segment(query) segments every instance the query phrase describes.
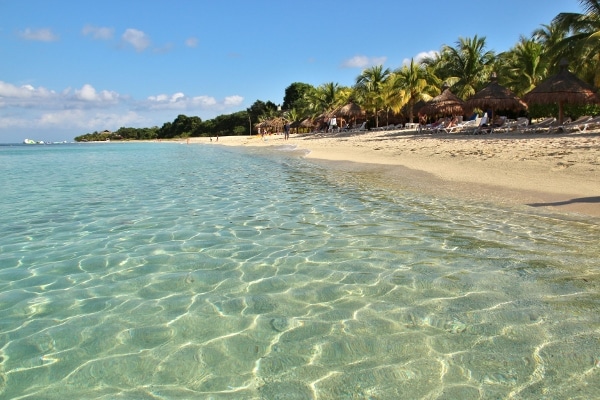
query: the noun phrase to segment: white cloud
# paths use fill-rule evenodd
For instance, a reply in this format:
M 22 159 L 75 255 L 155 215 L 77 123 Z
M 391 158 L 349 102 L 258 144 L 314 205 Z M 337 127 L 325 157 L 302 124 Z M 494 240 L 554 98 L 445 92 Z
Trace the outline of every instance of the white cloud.
M 56 94 L 54 92 L 42 87 L 36 88 L 30 85 L 26 85 L 18 86 L 8 83 L 0 81 L 0 97 L 5 101 L 3 102 L 19 101 L 23 99 L 45 99 Z
M 185 98 L 184 94 L 180 92 L 179 92 L 172 95 L 161 94 L 154 96 L 147 97 L 150 102 L 159 103 L 165 104 L 174 103 L 181 99 Z
M 90 85 L 86 83 L 80 90 L 76 90 L 75 93 L 76 97 L 82 100 L 88 101 L 92 101 L 96 100 L 97 96 L 96 90 Z
M 125 112 L 121 113 L 117 112 L 98 112 L 91 110 L 60 110 L 60 111 L 44 113 L 40 117 L 33 121 L 34 126 L 41 128 L 58 127 L 79 130 L 81 134 L 91 132 L 97 130 L 102 130 L 106 129 L 115 130 L 123 126 L 130 126 L 144 121 L 144 118 L 132 111 Z
M 98 93 L 95 88 L 88 84 L 86 84 L 80 89 L 75 91 L 75 97 L 80 100 L 88 102 L 94 102 L 98 103 L 107 102 L 114 102 L 118 100 L 119 96 L 116 92 L 111 91 L 103 90 Z
M 142 127 L 159 126 L 174 119 L 177 114 L 198 115 L 205 119 L 234 110 L 242 104 L 244 100 L 240 95 L 233 95 L 218 99 L 209 95 L 189 96 L 182 92 L 175 92 L 171 94 L 160 94 L 141 100 L 133 100 L 128 96 L 107 90 L 98 90 L 90 84 L 85 84 L 79 88 L 66 88 L 59 92 L 27 84 L 19 86 L 11 83 L 0 81 L 0 141 L 17 142 L 26 137 L 42 140 L 66 140 L 82 134 L 106 129 L 115 130 L 124 126 Z
M 414 61 L 415 64 L 419 64 L 426 58 L 431 58 L 435 57 L 440 54 L 439 53 L 439 52 L 435 50 L 431 50 L 427 52 L 421 52 L 417 54 L 417 55 L 413 57 Z M 412 59 L 405 58 L 402 63 L 402 65 L 409 65 L 411 60 Z
M 197 47 L 198 43 L 198 39 L 194 37 L 191 37 L 187 39 L 186 38 L 185 45 L 188 47 Z
M 386 56 L 378 57 L 370 57 L 362 55 L 357 55 L 342 62 L 342 67 L 347 68 L 364 68 L 377 65 L 382 65 L 386 62 L 387 58 Z
M 183 92 L 178 92 L 172 95 L 162 94 L 148 97 L 147 102 L 145 106 L 153 110 L 167 110 L 172 109 L 193 111 L 197 111 L 198 109 L 219 111 L 234 107 L 242 104 L 244 99 L 240 95 L 227 96 L 221 101 L 219 101 L 213 97 L 204 95 L 200 96 L 188 97 Z
M 22 38 L 28 40 L 47 42 L 57 41 L 59 37 L 49 29 L 45 28 L 39 29 L 34 30 L 26 27 L 25 31 L 20 32 L 19 35 Z
M 225 97 L 224 101 L 224 105 L 229 106 L 237 106 L 243 103 L 243 99 L 244 98 L 238 95 L 233 95 L 235 96 L 231 96 Z
M 209 108 L 218 105 L 218 104 L 217 100 L 213 97 L 209 96 L 196 96 L 191 99 L 191 104 L 194 106 L 204 108 Z
M 107 27 L 98 27 L 91 25 L 86 25 L 82 30 L 83 35 L 90 36 L 95 39 L 108 40 L 113 38 L 114 34 L 114 29 Z
M 6 82 L 0 81 L 0 91 L 1 107 L 51 109 L 74 109 L 81 108 L 83 103 L 84 107 L 103 106 L 119 103 L 121 97 L 117 92 L 104 90 L 98 92 L 94 87 L 89 84 L 83 85 L 81 89 L 73 90 L 68 88 L 59 93 L 42 87 L 34 87 L 30 85 L 17 86 Z
M 151 42 L 148 36 L 143 32 L 135 29 L 129 28 L 124 33 L 122 36 L 122 40 L 126 43 L 134 47 L 136 51 L 141 52 L 150 46 Z
M 201 96 L 190 98 L 180 91 L 171 95 L 161 94 L 148 97 L 148 105 L 150 109 L 175 109 L 182 110 L 197 107 L 209 107 L 217 103 L 214 98 L 206 96 Z
M 178 101 L 179 100 L 185 99 L 185 97 L 184 93 L 179 92 L 174 94 L 173 94 L 170 101 L 173 102 L 173 103 Z

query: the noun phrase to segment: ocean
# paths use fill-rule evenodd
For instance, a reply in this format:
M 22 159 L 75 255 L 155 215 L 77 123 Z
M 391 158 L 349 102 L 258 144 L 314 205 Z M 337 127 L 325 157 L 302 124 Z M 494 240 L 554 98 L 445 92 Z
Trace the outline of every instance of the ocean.
M 0 399 L 373 399 L 592 399 L 600 394 L 600 221 L 596 218 L 557 214 L 525 206 L 503 206 L 411 191 L 370 169 L 362 172 L 313 163 L 292 147 L 259 149 L 159 142 L 0 146 Z

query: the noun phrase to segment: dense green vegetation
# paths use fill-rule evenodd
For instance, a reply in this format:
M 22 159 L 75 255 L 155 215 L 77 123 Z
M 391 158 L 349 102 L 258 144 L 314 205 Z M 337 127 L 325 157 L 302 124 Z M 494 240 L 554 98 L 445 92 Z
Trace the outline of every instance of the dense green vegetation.
M 569 70 L 596 88 L 600 86 L 600 0 L 580 0 L 583 13 L 560 13 L 547 25 L 543 25 L 529 37 L 522 36 L 512 48 L 501 53 L 486 49 L 486 37 L 459 38 L 453 46 L 444 44 L 435 56 L 418 62 L 414 60 L 392 71 L 380 65 L 365 69 L 356 79 L 354 86 L 348 87 L 331 82 L 315 87 L 309 84 L 297 82 L 286 88 L 281 110 L 271 101 L 257 101 L 247 110 L 220 116 L 203 122 L 199 117 L 180 115 L 172 122 L 168 122 L 159 128 L 121 128 L 115 132 L 96 132 L 76 137 L 76 141 L 101 140 L 163 139 L 221 135 L 242 135 L 256 132 L 255 124 L 278 117 L 283 117 L 290 122 L 297 123 L 308 118 L 313 120 L 349 102 L 354 102 L 366 111 L 371 126 L 378 126 L 382 117 L 398 121 L 414 121 L 417 109 L 414 105 L 440 94 L 443 85 L 449 85 L 453 93 L 466 100 L 488 83 L 492 72 L 496 73 L 500 84 L 510 89 L 518 96 L 523 96 L 547 77 L 557 72 L 559 61 L 564 58 L 570 61 Z M 582 106 L 566 105 L 565 114 L 573 118 L 586 114 L 600 114 L 600 107 L 593 105 Z M 556 106 L 530 106 L 528 115 L 534 118 L 551 115 L 557 115 Z

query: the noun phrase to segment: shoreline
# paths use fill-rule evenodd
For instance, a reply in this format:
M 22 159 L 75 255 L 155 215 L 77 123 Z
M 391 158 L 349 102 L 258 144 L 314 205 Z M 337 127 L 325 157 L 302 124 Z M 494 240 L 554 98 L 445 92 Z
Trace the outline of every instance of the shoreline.
M 223 136 L 217 141 L 206 138 L 190 138 L 189 144 L 204 143 L 231 146 L 273 147 L 284 145 L 291 145 L 308 152 L 307 158 L 319 163 L 336 163 L 351 171 L 372 170 L 385 175 L 391 182 L 430 194 L 441 195 L 486 201 L 499 204 L 521 205 L 545 209 L 551 212 L 584 216 L 600 217 L 600 131 L 580 133 L 532 134 L 503 133 L 473 136 L 451 134 L 433 135 L 404 130 L 401 131 L 382 131 L 294 134 L 286 141 L 282 135 L 268 135 L 264 140 L 259 136 Z

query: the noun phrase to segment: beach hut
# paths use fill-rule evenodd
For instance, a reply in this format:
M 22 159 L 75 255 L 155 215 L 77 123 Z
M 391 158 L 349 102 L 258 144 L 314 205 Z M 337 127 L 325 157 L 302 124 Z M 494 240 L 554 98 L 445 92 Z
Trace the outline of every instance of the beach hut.
M 301 121 L 296 121 L 291 124 L 291 127 L 296 129 L 296 133 L 298 133 L 300 128 L 303 128 L 310 131 L 311 130 L 315 128 L 315 124 L 310 118 L 306 118 Z
M 476 108 L 484 110 L 492 109 L 491 121 L 493 121 L 494 111 L 499 110 L 504 110 L 521 111 L 527 109 L 527 104 L 508 89 L 504 87 L 497 82 L 497 75 L 493 72 L 489 84 L 465 102 L 465 108 L 468 113 L 472 112 Z
M 334 114 L 352 118 L 360 117 L 365 115 L 365 111 L 358 105 L 352 102 L 350 102 L 335 111 Z
M 442 93 L 425 104 L 419 111 L 420 115 L 434 116 L 437 115 L 464 115 L 464 109 L 465 105 L 464 101 L 452 93 L 447 85 L 444 85 Z
M 343 117 L 343 119 L 350 121 L 354 124 L 357 118 L 364 117 L 366 113 L 360 106 L 353 102 L 350 102 L 338 108 L 331 113 L 331 115 L 335 115 Z
M 283 126 L 288 122 L 286 119 L 279 117 L 273 117 L 275 118 L 268 119 L 258 123 L 254 126 L 261 129 L 261 132 L 265 132 L 265 128 L 269 133 L 277 133 L 283 131 Z
M 525 102 L 529 104 L 558 104 L 559 112 L 558 121 L 559 125 L 563 125 L 564 115 L 564 104 L 580 104 L 599 103 L 600 99 L 594 88 L 590 85 L 580 79 L 568 70 L 568 62 L 563 58 L 559 65 L 559 72 L 556 74 L 547 78 L 524 96 Z

